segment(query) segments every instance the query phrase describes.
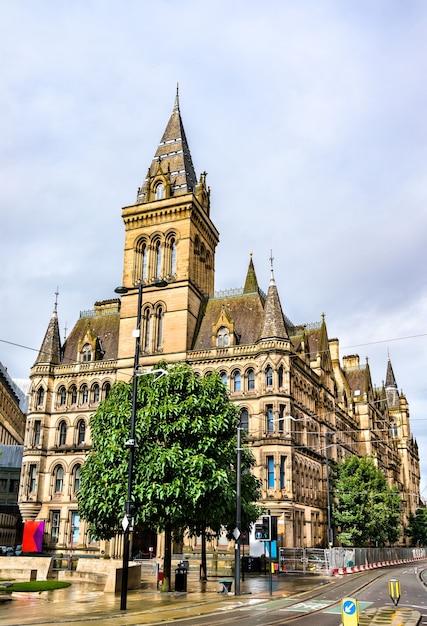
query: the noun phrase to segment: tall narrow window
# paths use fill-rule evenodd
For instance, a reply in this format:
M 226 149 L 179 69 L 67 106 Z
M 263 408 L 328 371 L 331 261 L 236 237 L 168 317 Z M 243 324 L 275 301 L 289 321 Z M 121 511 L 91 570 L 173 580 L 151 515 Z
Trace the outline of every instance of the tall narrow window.
M 44 400 L 45 392 L 42 386 L 38 389 L 37 396 L 37 405 L 40 406 L 43 404 Z
M 239 371 L 237 370 L 236 370 L 233 375 L 233 388 L 235 392 L 241 390 L 241 375 Z
M 279 407 L 279 412 L 278 429 L 280 433 L 283 433 L 284 431 L 284 426 L 285 414 L 284 416 L 286 406 L 281 404 Z
M 279 368 L 278 373 L 278 384 L 279 388 L 282 388 L 283 386 L 283 375 L 284 369 L 282 364 Z
M 33 445 L 36 446 L 40 444 L 41 432 L 41 421 L 39 420 L 35 420 L 34 425 L 33 441 Z
M 147 270 L 148 256 L 146 243 L 143 243 L 141 250 L 142 271 L 141 274 L 142 281 L 145 281 L 147 278 Z
M 267 484 L 268 488 L 274 488 L 275 484 L 274 475 L 274 457 L 272 456 L 267 456 Z
M 177 256 L 176 241 L 173 237 L 170 242 L 170 275 L 172 276 L 176 274 L 176 266 Z
M 81 403 L 83 404 L 87 404 L 88 402 L 89 396 L 89 392 L 88 387 L 85 383 L 81 388 Z
M 149 352 L 150 346 L 150 328 L 151 318 L 149 309 L 147 308 L 144 313 L 144 325 L 143 348 L 144 352 Z
M 57 543 L 59 539 L 60 521 L 60 511 L 52 511 L 51 526 L 51 541 Z
M 157 317 L 156 324 L 157 322 L 156 335 L 156 347 L 157 351 L 162 349 L 163 329 L 163 310 L 160 306 L 157 310 Z
M 267 421 L 267 432 L 269 433 L 273 433 L 275 429 L 274 428 L 274 422 L 273 405 L 267 405 L 266 413 Z
M 30 493 L 34 493 L 36 488 L 36 464 L 30 464 L 29 469 L 29 491 Z
M 223 383 L 227 386 L 228 382 L 227 377 L 227 375 L 225 371 L 221 371 L 220 373 L 220 377 Z
M 78 425 L 78 431 L 77 444 L 80 445 L 84 444 L 85 442 L 86 425 L 84 420 L 79 420 Z
M 272 366 L 268 366 L 266 372 L 266 386 L 269 387 L 273 386 L 273 371 L 271 367 Z
M 248 412 L 246 409 L 242 409 L 240 413 L 240 423 L 241 429 L 247 433 L 249 430 L 249 417 Z
M 92 399 L 93 403 L 98 403 L 100 399 L 100 389 L 99 384 L 95 383 L 92 388 Z
M 65 421 L 61 421 L 60 425 L 59 426 L 59 445 L 63 447 L 66 443 L 67 430 L 67 426 Z
M 62 466 L 56 466 L 54 474 L 55 478 L 54 483 L 54 489 L 55 493 L 60 493 L 63 491 L 64 473 Z
M 165 193 L 165 189 L 163 183 L 159 182 L 156 187 L 155 190 L 155 196 L 156 200 L 159 200 L 164 199 Z
M 247 375 L 247 385 L 248 391 L 251 391 L 255 389 L 255 373 L 253 369 L 249 369 Z
M 74 493 L 76 493 L 79 491 L 80 487 L 80 479 L 81 469 L 81 465 L 77 465 L 75 468 L 74 475 Z
M 103 386 L 103 393 L 104 399 L 108 398 L 111 389 L 111 385 L 109 382 L 105 382 Z
M 60 405 L 63 406 L 66 404 L 66 396 L 67 396 L 65 387 L 63 385 L 60 389 L 59 393 L 60 395 Z
M 162 253 L 161 244 L 159 240 L 155 243 L 155 275 L 156 279 L 161 277 L 162 257 Z
M 281 455 L 280 460 L 280 489 L 285 489 L 285 471 L 286 457 Z
M 71 398 L 71 404 L 76 404 L 77 402 L 77 388 L 74 384 L 71 388 L 70 392 Z
M 70 535 L 71 543 L 73 544 L 78 543 L 79 532 L 80 526 L 80 516 L 77 511 L 73 511 L 72 513 L 71 511 L 71 530 Z

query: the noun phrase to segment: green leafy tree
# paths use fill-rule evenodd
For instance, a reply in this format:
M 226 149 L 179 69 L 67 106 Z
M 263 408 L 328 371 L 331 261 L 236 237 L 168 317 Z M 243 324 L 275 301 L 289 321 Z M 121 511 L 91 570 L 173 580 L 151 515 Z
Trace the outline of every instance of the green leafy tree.
M 338 539 L 342 544 L 360 547 L 369 543 L 373 545 L 383 545 L 387 543 L 393 543 L 399 538 L 399 527 L 401 499 L 396 488 L 389 488 L 383 472 L 377 468 L 372 458 L 352 456 L 336 466 L 333 479 L 334 491 L 334 499 L 332 519 L 334 525 L 339 528 Z
M 427 508 L 424 506 L 417 508 L 415 514 L 410 513 L 408 520 L 408 526 L 405 530 L 405 534 L 411 537 L 413 547 L 414 546 L 427 546 Z
M 163 590 L 170 590 L 171 560 L 171 537 L 180 538 L 186 529 L 196 529 L 201 523 L 216 530 L 221 522 L 228 524 L 236 497 L 235 473 L 237 409 L 230 401 L 225 387 L 217 373 L 202 378 L 196 375 L 188 365 L 159 363 L 159 367 L 167 371 L 167 375 L 155 381 L 151 375 L 138 377 L 137 409 L 135 431 L 138 448 L 135 455 L 132 497 L 136 525 L 158 531 L 165 531 L 165 552 Z M 132 400 L 132 384 L 118 383 L 111 390 L 109 395 L 91 418 L 91 434 L 93 446 L 81 470 L 81 482 L 78 496 L 80 516 L 89 522 L 92 532 L 100 538 L 110 539 L 120 526 L 125 507 L 128 464 L 124 443 L 128 439 Z M 258 484 L 252 474 L 245 474 L 245 489 L 242 497 L 247 523 L 256 520 L 260 511 L 245 498 L 258 497 Z M 254 463 L 251 453 L 247 449 L 244 456 L 247 469 Z

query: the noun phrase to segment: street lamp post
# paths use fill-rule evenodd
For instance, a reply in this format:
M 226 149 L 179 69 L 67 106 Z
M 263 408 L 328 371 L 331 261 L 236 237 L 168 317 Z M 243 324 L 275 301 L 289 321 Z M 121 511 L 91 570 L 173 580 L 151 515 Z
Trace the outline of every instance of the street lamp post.
M 235 543 L 235 594 L 236 596 L 240 595 L 240 555 L 241 533 L 241 418 L 240 414 L 238 418 L 237 435 L 237 444 L 236 467 L 236 526 L 234 531 Z
M 134 333 L 135 339 L 135 348 L 133 372 L 133 387 L 129 438 L 125 444 L 129 451 L 127 490 L 127 495 L 125 503 L 125 514 L 122 523 L 124 534 L 124 539 L 122 565 L 122 576 L 121 593 L 120 610 L 126 610 L 127 606 L 127 598 L 130 550 L 130 534 L 133 523 L 132 497 L 133 473 L 135 451 L 138 446 L 135 440 L 135 428 L 137 408 L 138 375 L 141 335 L 141 320 L 143 289 L 143 284 L 139 281 L 138 288 L 138 296 L 136 326 Z M 146 286 L 164 287 L 167 283 L 166 281 L 158 280 Z M 123 286 L 115 288 L 115 292 L 119 294 L 124 294 L 129 292 L 129 288 Z

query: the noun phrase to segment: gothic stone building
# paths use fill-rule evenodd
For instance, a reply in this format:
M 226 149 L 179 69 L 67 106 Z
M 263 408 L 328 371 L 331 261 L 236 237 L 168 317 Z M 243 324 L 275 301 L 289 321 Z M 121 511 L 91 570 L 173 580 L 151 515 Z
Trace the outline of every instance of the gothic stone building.
M 130 380 L 133 368 L 139 282 L 143 283 L 140 367 L 150 370 L 160 357 L 172 362 L 185 360 L 202 376 L 214 370 L 220 373 L 232 399 L 240 407 L 242 423 L 256 459 L 255 472 L 262 482 L 261 505 L 277 516 L 280 546 L 318 547 L 327 546 L 327 492 L 329 463 L 351 455 L 371 455 L 402 495 L 402 522 L 419 505 L 419 462 L 417 445 L 410 433 L 409 409 L 405 396 L 398 391 L 391 364 L 387 365 L 386 382 L 380 389 L 373 386 L 368 363 L 361 364 L 357 355 L 346 356 L 340 361 L 338 339 L 329 339 L 325 319 L 310 325 L 294 325 L 283 313 L 273 273 L 266 294 L 259 287 L 252 257 L 241 289 L 220 293 L 214 291 L 215 250 L 220 236 L 211 218 L 210 193 L 204 172 L 197 179 L 180 115 L 178 95 L 170 118 L 134 204 L 122 208 L 125 233 L 122 282 L 129 290 L 120 298 L 95 303 L 94 310 L 83 312 L 66 341 L 61 345 L 56 306 L 31 374 L 32 381 L 19 500 L 23 520 L 45 520 L 44 549 L 62 551 L 71 545 L 78 553 L 105 552 L 117 557 L 121 554 L 120 537 L 108 544 L 95 542 L 78 516 L 77 497 L 80 469 L 91 446 L 89 418 L 117 380 Z M 134 549 L 155 545 L 155 537 L 136 533 Z M 161 289 L 152 284 L 156 279 L 163 279 Z

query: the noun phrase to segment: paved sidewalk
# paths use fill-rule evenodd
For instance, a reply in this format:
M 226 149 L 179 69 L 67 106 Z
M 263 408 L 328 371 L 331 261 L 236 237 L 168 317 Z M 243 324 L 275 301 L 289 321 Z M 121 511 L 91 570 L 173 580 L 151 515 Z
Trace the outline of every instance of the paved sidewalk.
M 241 596 L 217 593 L 221 586 L 218 579 L 210 579 L 203 590 L 200 581 L 188 580 L 188 591 L 184 593 L 173 592 L 165 593 L 155 590 L 154 585 L 138 591 L 128 591 L 127 611 L 120 611 L 120 594 L 107 594 L 84 583 L 73 583 L 70 588 L 34 594 L 13 594 L 12 600 L 0 603 L 0 622 L 2 626 L 20 626 L 61 624 L 65 626 L 96 626 L 100 624 L 112 624 L 120 626 L 129 626 L 135 624 L 154 625 L 180 618 L 208 614 L 222 607 L 230 608 L 266 602 L 271 598 L 268 576 L 252 576 L 241 582 Z M 274 576 L 272 582 L 272 596 L 294 595 L 330 581 L 330 577 L 322 576 L 291 576 Z

